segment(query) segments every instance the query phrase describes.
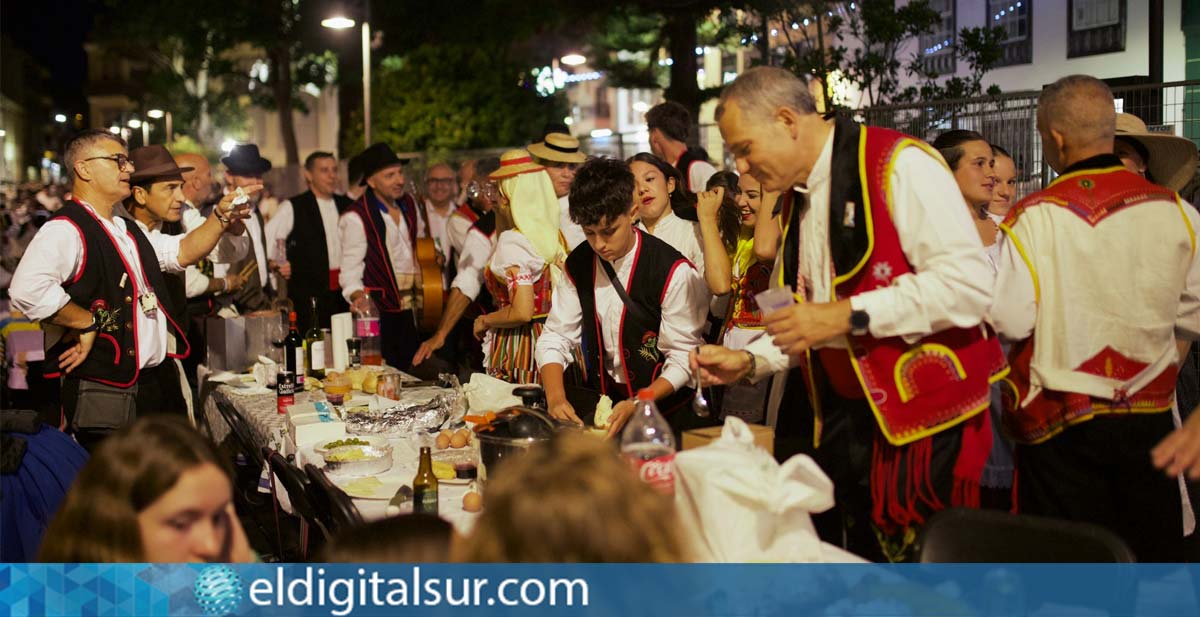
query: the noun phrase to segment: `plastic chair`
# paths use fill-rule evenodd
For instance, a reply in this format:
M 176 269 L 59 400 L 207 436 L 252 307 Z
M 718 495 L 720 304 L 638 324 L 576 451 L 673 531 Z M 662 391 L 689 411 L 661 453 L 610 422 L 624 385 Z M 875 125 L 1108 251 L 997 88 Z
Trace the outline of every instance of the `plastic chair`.
M 925 563 L 1132 563 L 1136 560 L 1133 552 L 1120 538 L 1106 529 L 1095 525 L 1027 515 L 1015 515 L 1000 511 L 953 508 L 938 513 L 931 518 L 923 530 L 920 542 L 919 561 Z
M 335 534 L 347 528 L 363 524 L 363 518 L 350 497 L 330 480 L 323 470 L 311 464 L 306 464 L 304 469 L 309 480 L 308 487 L 310 497 L 319 515 L 323 516 L 325 524 L 330 532 Z
M 300 527 L 301 559 L 307 559 L 310 527 L 314 526 L 320 531 L 322 540 L 327 540 L 332 535 L 309 497 L 307 480 L 303 472 L 287 461 L 281 453 L 264 447 L 263 452 L 271 471 L 271 489 L 275 504 L 276 525 L 279 526 L 279 503 L 275 485 L 276 481 L 282 484 L 290 502 L 294 513 L 300 518 Z M 280 538 L 281 551 L 282 553 L 282 542 Z

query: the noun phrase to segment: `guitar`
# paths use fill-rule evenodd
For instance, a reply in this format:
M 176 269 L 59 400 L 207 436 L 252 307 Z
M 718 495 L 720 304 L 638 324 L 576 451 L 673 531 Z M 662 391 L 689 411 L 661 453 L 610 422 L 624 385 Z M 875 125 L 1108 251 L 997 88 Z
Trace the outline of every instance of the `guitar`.
M 416 242 L 415 253 L 422 280 L 416 291 L 419 310 L 418 329 L 425 331 L 434 331 L 439 324 L 444 308 L 444 300 L 443 277 L 442 269 L 437 260 L 437 249 L 435 240 L 431 238 L 418 238 Z

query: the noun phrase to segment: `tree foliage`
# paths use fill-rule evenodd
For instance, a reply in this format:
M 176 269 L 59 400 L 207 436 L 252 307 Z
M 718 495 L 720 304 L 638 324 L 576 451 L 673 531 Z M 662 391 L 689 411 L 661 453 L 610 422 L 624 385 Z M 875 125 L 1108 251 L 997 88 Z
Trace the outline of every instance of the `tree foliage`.
M 402 56 L 390 56 L 382 60 L 373 79 L 373 139 L 387 143 L 399 151 L 420 151 L 437 154 L 448 150 L 493 147 L 507 145 L 518 147 L 540 137 L 540 131 L 547 122 L 560 121 L 566 113 L 561 97 L 539 97 L 528 78 L 528 67 L 516 61 L 508 50 L 461 43 L 444 43 L 439 45 L 425 44 Z M 362 149 L 362 113 L 358 110 L 343 131 L 342 139 L 346 151 L 356 152 Z

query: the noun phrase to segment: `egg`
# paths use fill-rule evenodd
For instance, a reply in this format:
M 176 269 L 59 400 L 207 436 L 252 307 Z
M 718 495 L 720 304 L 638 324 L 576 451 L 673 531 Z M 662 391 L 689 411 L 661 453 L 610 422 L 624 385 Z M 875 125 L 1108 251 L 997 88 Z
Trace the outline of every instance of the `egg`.
M 443 436 L 447 438 L 448 439 L 452 438 L 454 434 L 454 432 L 449 429 L 443 429 L 439 434 L 439 436 Z
M 438 449 L 445 449 L 449 447 L 451 443 L 451 439 L 444 433 L 438 435 L 435 441 L 435 444 Z
M 454 433 L 449 442 L 451 447 L 456 448 L 460 448 L 465 447 L 468 441 L 467 435 L 464 432 L 461 431 Z
M 465 494 L 463 498 L 463 510 L 469 512 L 479 512 L 482 508 L 482 496 L 478 493 L 473 491 Z

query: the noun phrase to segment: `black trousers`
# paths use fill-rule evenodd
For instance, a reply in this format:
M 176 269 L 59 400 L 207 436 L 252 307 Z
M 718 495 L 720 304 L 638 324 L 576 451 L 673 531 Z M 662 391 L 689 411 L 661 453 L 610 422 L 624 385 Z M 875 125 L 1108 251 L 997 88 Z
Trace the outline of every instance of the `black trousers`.
M 410 310 L 398 312 L 381 311 L 381 335 L 382 355 L 388 365 L 407 372 L 412 367 L 411 362 L 420 344 L 420 337 L 414 319 L 414 312 Z
M 1154 468 L 1150 456 L 1151 449 L 1174 429 L 1171 413 L 1104 416 L 1073 426 L 1045 442 L 1034 445 L 1017 444 L 1018 510 L 1023 513 L 1094 523 L 1108 528 L 1127 542 L 1140 562 L 1179 562 L 1185 557 L 1182 529 L 1182 502 L 1177 480 Z
M 156 366 L 141 369 L 136 383 L 132 386 L 137 417 L 161 413 L 176 414 L 186 418 L 188 409 L 175 363 L 169 359 Z M 62 379 L 62 399 L 63 409 L 69 428 L 80 400 L 80 382 L 78 378 L 68 376 Z M 73 436 L 90 453 L 103 439 L 120 429 L 83 429 L 72 431 Z

